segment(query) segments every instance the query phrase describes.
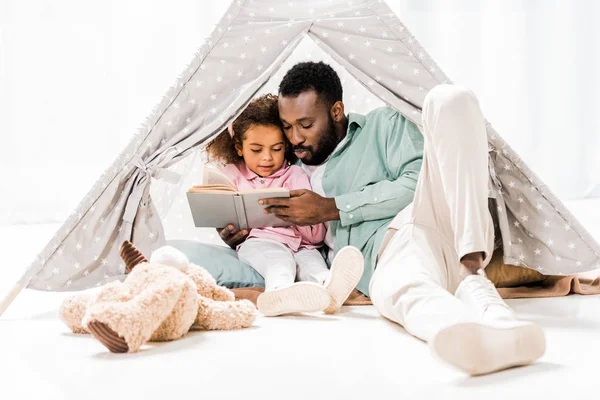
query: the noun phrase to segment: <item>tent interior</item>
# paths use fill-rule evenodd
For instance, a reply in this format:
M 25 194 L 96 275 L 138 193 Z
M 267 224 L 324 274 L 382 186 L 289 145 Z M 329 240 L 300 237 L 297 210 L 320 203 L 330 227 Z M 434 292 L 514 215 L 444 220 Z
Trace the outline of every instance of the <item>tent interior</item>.
M 188 189 L 194 185 L 201 184 L 203 168 L 209 163 L 203 146 L 199 146 L 195 151 L 168 169 L 181 175 L 182 179 L 176 184 L 169 183 L 168 181 L 153 179 L 150 190 L 151 196 L 161 218 L 166 240 L 192 240 L 219 245 L 224 245 L 213 228 L 196 228 L 193 223 L 190 209 L 185 195 Z M 256 97 L 269 93 L 277 94 L 279 84 L 282 78 L 289 69 L 298 62 L 307 61 L 322 61 L 332 66 L 340 77 L 344 91 L 344 103 L 346 112 L 351 112 L 365 114 L 374 109 L 386 105 L 383 101 L 369 91 L 331 57 L 320 48 L 309 36 L 305 36 L 292 53 L 255 96 Z
M 57 316 L 58 306 L 69 293 L 24 290 L 0 319 L 1 362 L 0 367 L 0 398 L 45 398 L 128 399 L 142 396 L 151 400 L 194 395 L 209 399 L 241 398 L 290 399 L 419 398 L 501 399 L 534 397 L 555 398 L 589 395 L 594 388 L 600 350 L 596 344 L 600 325 L 600 296 L 569 296 L 560 298 L 515 300 L 507 301 L 520 317 L 539 323 L 546 330 L 547 354 L 535 365 L 477 378 L 469 378 L 435 360 L 427 345 L 411 336 L 401 327 L 381 317 L 372 306 L 344 307 L 340 313 L 332 316 L 306 314 L 277 318 L 259 317 L 253 327 L 243 330 L 219 332 L 194 332 L 175 342 L 148 344 L 137 354 L 112 354 L 89 336 L 72 334 Z M 199 184 L 207 161 L 206 154 L 201 146 L 168 169 L 183 176 L 177 184 L 153 178 L 150 193 L 167 240 L 183 239 L 225 246 L 213 228 L 195 228 L 185 194 L 192 185 Z M 306 60 L 327 62 L 339 73 L 343 87 L 346 112 L 366 113 L 385 104 L 306 36 L 257 94 L 275 93 L 284 74 L 295 63 Z M 0 226 L 0 242 L 6 244 L 5 277 L 0 283 L 2 296 L 20 276 L 24 267 L 60 228 L 60 224 L 51 223 L 37 226 Z M 596 240 L 600 240 L 600 199 L 567 201 L 567 206 Z

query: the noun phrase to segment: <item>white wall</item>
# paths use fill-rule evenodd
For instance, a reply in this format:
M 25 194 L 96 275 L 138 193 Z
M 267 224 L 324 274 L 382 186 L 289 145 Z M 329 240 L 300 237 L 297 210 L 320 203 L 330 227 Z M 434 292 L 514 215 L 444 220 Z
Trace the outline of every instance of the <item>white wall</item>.
M 228 6 L 228 1 L 176 0 L 167 1 L 115 0 L 97 2 L 66 0 L 1 0 L 0 10 L 0 224 L 41 222 L 62 219 L 70 212 L 116 155 L 191 58 L 195 50 Z M 594 24 L 600 16 L 600 5 L 598 1 L 452 0 L 395 0 L 388 3 L 452 79 L 473 89 L 478 95 L 487 117 L 558 195 L 567 198 L 581 196 L 591 184 L 600 182 L 600 115 L 597 95 L 600 91 L 600 28 Z

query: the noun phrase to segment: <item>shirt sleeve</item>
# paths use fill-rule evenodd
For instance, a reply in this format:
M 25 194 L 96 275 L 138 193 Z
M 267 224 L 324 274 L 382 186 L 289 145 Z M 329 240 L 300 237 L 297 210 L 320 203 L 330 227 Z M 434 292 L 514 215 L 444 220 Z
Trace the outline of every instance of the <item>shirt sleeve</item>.
M 305 244 L 317 245 L 323 242 L 326 234 L 326 229 L 324 224 L 316 224 L 318 225 L 306 226 L 294 226 L 290 227 L 302 238 L 302 243 Z M 300 167 L 292 166 L 293 169 L 289 180 L 287 181 L 285 186 L 290 190 L 294 190 L 305 189 L 312 190 L 311 184 L 307 175 Z
M 387 167 L 390 179 L 371 184 L 358 191 L 336 196 L 335 200 L 340 216 L 341 226 L 347 226 L 370 220 L 375 220 L 394 217 L 402 210 L 412 202 L 422 162 L 424 139 L 417 126 L 397 112 L 395 117 L 391 118 L 389 127 L 384 134 L 386 139 L 382 142 L 385 147 L 380 154 L 385 154 Z

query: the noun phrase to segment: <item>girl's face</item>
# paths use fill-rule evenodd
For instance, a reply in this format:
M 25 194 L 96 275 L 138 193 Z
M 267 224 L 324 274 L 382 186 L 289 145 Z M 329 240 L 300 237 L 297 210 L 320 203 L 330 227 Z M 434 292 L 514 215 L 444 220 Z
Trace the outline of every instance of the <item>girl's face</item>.
M 284 162 L 286 149 L 284 136 L 282 130 L 273 126 L 265 126 L 257 125 L 246 130 L 242 146 L 236 145 L 237 154 L 243 157 L 248 168 L 261 177 L 269 176 L 279 169 Z

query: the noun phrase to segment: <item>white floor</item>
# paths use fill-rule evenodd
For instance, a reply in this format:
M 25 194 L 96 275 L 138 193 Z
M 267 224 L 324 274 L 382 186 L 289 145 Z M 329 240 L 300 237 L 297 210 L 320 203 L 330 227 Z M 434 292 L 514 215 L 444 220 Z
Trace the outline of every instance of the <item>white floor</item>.
M 243 396 L 254 399 L 394 399 L 441 398 L 480 399 L 593 397 L 597 386 L 598 361 L 600 357 L 600 296 L 573 296 L 556 299 L 514 300 L 509 302 L 521 317 L 536 321 L 544 327 L 547 335 L 547 353 L 537 365 L 506 371 L 487 377 L 468 378 L 435 360 L 425 344 L 411 337 L 400 327 L 381 318 L 372 307 L 352 307 L 333 317 L 313 315 L 278 318 L 259 318 L 254 327 L 243 331 L 194 333 L 179 341 L 148 347 L 138 354 L 113 355 L 90 337 L 71 334 L 56 316 L 56 309 L 64 294 L 27 291 L 22 293 L 0 320 L 0 399 L 169 399 L 174 398 L 225 399 Z M 5 255 L 0 288 L 2 295 L 20 275 L 24 267 L 56 229 L 56 225 L 0 227 L 0 238 Z M 572 210 L 596 238 L 600 238 L 600 200 L 570 203 Z

